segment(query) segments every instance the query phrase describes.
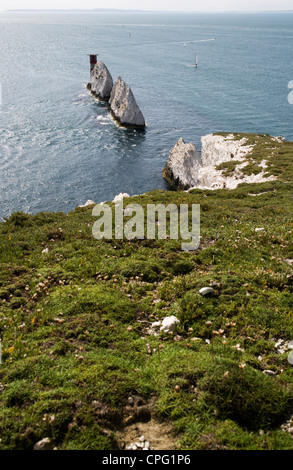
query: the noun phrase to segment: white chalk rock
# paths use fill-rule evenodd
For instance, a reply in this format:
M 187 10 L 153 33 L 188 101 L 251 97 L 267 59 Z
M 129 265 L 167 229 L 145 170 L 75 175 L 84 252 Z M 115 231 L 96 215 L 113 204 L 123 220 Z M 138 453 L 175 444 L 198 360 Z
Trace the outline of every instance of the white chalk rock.
M 162 322 L 160 321 L 155 321 L 157 322 L 153 322 L 151 325 L 151 328 L 155 330 L 159 329 L 162 325 Z
M 245 137 L 239 140 L 235 139 L 233 133 L 225 136 L 214 134 L 209 134 L 201 138 L 202 147 L 200 156 L 193 144 L 185 144 L 181 138 L 170 152 L 169 158 L 163 171 L 163 177 L 167 180 L 173 182 L 179 189 L 194 189 L 194 188 L 215 190 L 225 188 L 230 189 L 234 189 L 241 183 L 258 183 L 276 180 L 275 176 L 265 176 L 267 162 L 263 161 L 259 163 L 260 171 L 256 174 L 246 174 L 242 171 L 249 163 L 246 157 L 253 150 L 253 146 L 249 145 L 245 145 L 246 141 Z M 225 176 L 222 170 L 217 169 L 217 166 L 224 162 L 231 162 L 236 162 L 232 175 Z
M 88 87 L 95 96 L 104 101 L 108 101 L 110 97 L 111 91 L 113 87 L 113 80 L 111 75 L 108 69 L 102 61 L 99 61 L 94 67 Z
M 199 293 L 204 296 L 207 295 L 214 293 L 214 289 L 210 287 L 206 287 L 201 289 L 200 288 Z
M 171 149 L 168 160 L 163 171 L 163 177 L 176 186 L 181 189 L 188 189 L 199 184 L 198 176 L 198 172 L 201 167 L 201 158 L 194 144 L 184 142 L 183 138 L 180 138 L 173 148 Z
M 209 134 L 201 138 L 202 148 L 202 162 L 203 166 L 215 165 L 219 165 L 220 163 L 235 160 L 240 161 L 244 159 L 252 150 L 254 146 L 245 145 L 247 139 L 234 140 L 234 135 L 223 136 L 216 134 Z
M 264 370 L 263 372 L 265 375 L 272 376 L 276 375 L 276 372 L 275 372 L 271 370 Z
M 125 193 L 120 193 L 119 195 L 115 196 L 115 197 L 112 202 L 117 202 L 121 201 L 125 198 L 129 198 L 130 196 L 129 194 Z
M 161 328 L 159 329 L 162 331 L 166 333 L 172 332 L 172 333 L 176 331 L 176 328 L 177 326 L 180 322 L 177 317 L 173 316 L 171 316 L 163 319 Z
M 45 438 L 39 441 L 34 445 L 33 450 L 51 450 L 52 448 L 52 444 L 50 438 Z
M 86 207 L 90 205 L 94 205 L 95 203 L 95 202 L 91 200 L 87 200 L 85 204 L 84 205 L 80 205 L 77 207 L 82 208 Z
M 113 115 L 118 122 L 125 127 L 136 128 L 141 128 L 145 127 L 145 121 L 144 117 L 137 104 L 131 88 L 118 76 L 115 81 L 114 85 L 112 89 L 109 101 L 111 111 Z

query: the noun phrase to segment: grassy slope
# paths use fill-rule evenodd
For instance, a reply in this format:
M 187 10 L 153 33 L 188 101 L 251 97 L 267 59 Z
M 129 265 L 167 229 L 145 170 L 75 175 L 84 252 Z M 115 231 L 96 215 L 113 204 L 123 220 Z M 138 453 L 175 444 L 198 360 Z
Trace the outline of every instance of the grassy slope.
M 293 449 L 293 438 L 279 427 L 293 415 L 293 370 L 286 353 L 280 355 L 273 346 L 278 339 L 293 340 L 292 269 L 288 261 L 292 258 L 292 143 L 272 143 L 268 137 L 247 136 L 262 143 L 252 161 L 262 160 L 274 146 L 274 158 L 270 157 L 269 173 L 279 175 L 279 181 L 253 185 L 242 185 L 234 190 L 175 192 L 154 191 L 128 200 L 145 206 L 149 203 L 201 204 L 201 248 L 195 252 L 181 252 L 181 241 L 96 241 L 92 235 L 92 208 L 78 208 L 70 213 L 13 214 L 0 228 L 0 337 L 2 341 L 2 362 L 0 369 L 0 449 L 31 449 L 38 440 L 48 436 L 58 449 L 116 449 L 119 445 L 116 433 L 128 424 L 153 418 L 170 423 L 174 426 L 176 449 Z M 175 314 L 180 319 L 179 338 L 172 335 L 146 336 L 144 328 L 150 322 Z M 215 295 L 203 298 L 197 291 L 215 281 Z M 133 408 L 128 406 L 128 396 L 134 396 L 139 404 Z M 276 374 L 268 376 L 262 372 L 269 369 Z M 265 231 L 255 232 L 256 227 L 264 227 Z M 148 355 L 147 342 L 153 352 Z M 49 247 L 49 253 L 42 253 L 45 247 Z

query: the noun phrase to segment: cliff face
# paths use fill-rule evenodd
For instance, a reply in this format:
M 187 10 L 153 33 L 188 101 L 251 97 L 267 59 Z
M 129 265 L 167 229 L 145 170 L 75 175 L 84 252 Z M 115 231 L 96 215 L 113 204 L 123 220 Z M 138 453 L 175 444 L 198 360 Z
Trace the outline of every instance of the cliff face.
M 95 96 L 104 101 L 109 101 L 111 91 L 113 86 L 113 80 L 111 75 L 108 69 L 102 61 L 99 61 L 95 66 L 92 74 L 91 79 L 88 85 L 88 87 Z
M 171 182 L 179 189 L 188 189 L 196 187 L 202 189 L 219 189 L 223 188 L 234 189 L 241 183 L 259 183 L 276 179 L 273 175 L 269 176 L 266 173 L 267 164 L 265 160 L 256 162 L 249 158 L 253 154 L 254 145 L 248 145 L 246 136 L 240 139 L 231 134 L 225 136 L 212 134 L 202 137 L 202 150 L 200 156 L 193 144 L 185 144 L 181 138 L 170 152 L 169 158 L 163 172 L 163 176 L 167 181 Z M 226 164 L 228 168 L 231 166 L 232 171 L 228 172 L 218 166 L 222 164 Z M 247 167 L 253 162 L 255 167 L 253 171 L 247 171 Z
M 144 117 L 137 104 L 134 96 L 130 87 L 118 76 L 115 81 L 114 85 L 112 89 L 109 101 L 111 111 L 115 119 L 122 125 L 126 127 L 135 128 L 145 128 L 145 121 Z
M 171 149 L 169 158 L 163 171 L 163 175 L 166 180 L 175 185 L 180 189 L 187 189 L 198 184 L 199 184 L 198 176 L 198 172 L 201 167 L 201 158 L 194 144 L 190 143 L 186 144 L 182 138 L 180 138 L 172 150 Z
M 223 162 L 234 160 L 240 160 L 244 159 L 246 155 L 252 151 L 253 146 L 246 145 L 246 139 L 234 140 L 234 136 L 235 135 L 231 134 L 225 137 L 220 135 L 212 134 L 201 137 L 202 149 L 202 165 L 205 166 L 214 165 L 218 165 Z

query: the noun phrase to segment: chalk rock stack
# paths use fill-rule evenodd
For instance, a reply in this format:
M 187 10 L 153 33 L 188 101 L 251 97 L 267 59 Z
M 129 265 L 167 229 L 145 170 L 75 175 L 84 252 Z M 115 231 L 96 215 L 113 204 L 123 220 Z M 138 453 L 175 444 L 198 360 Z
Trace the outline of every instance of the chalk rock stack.
M 91 79 L 87 86 L 94 96 L 103 101 L 108 101 L 111 113 L 115 120 L 122 126 L 127 128 L 142 129 L 145 127 L 145 120 L 143 115 L 137 104 L 131 88 L 118 76 L 113 85 L 113 79 L 108 69 L 102 61 L 99 61 L 95 66 L 91 75 Z
M 163 171 L 163 177 L 172 184 L 179 188 L 184 190 L 196 185 L 199 183 L 198 176 L 198 172 L 201 167 L 201 158 L 194 144 L 184 142 L 183 138 L 180 138 L 174 147 L 171 149 L 168 160 Z
M 118 76 L 115 81 L 114 85 L 112 89 L 109 102 L 111 111 L 115 119 L 122 125 L 126 127 L 142 128 L 145 127 L 145 121 L 144 117 L 137 104 L 131 88 Z
M 100 60 L 95 66 L 93 71 L 91 77 L 88 87 L 95 96 L 104 101 L 109 101 L 110 95 L 113 85 L 113 80 L 111 75 L 108 69 L 105 64 Z

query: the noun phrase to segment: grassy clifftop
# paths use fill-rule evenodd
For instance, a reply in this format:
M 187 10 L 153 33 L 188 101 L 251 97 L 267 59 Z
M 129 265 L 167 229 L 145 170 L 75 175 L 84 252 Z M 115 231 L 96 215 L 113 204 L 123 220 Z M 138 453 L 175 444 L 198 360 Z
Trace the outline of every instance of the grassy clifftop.
M 0 367 L 0 449 L 32 449 L 36 442 L 48 437 L 52 449 L 118 449 L 130 443 L 130 432 L 136 426 L 147 439 L 151 428 L 150 444 L 157 449 L 293 449 L 293 437 L 284 426 L 293 414 L 293 367 L 288 361 L 288 342 L 293 340 L 292 270 L 293 184 L 287 175 L 292 168 L 292 156 L 288 156 L 288 143 L 277 143 L 279 155 L 275 162 L 280 169 L 277 181 L 251 185 L 241 185 L 235 190 L 176 192 L 155 191 L 125 200 L 124 204 L 137 203 L 145 207 L 150 203 L 201 204 L 201 245 L 195 252 L 182 252 L 180 240 L 95 240 L 92 235 L 92 207 L 79 208 L 69 213 L 14 214 L 0 225 L 0 335 L 2 342 L 2 363 Z M 149 334 L 152 322 L 174 315 L 181 321 L 175 334 Z M 199 289 L 212 285 L 215 290 L 211 296 L 201 296 Z M 160 444 L 156 429 L 165 442 Z
M 247 164 L 242 170 L 243 176 L 255 174 L 256 175 L 264 171 L 264 176 L 269 178 L 273 176 L 284 181 L 292 181 L 293 175 L 293 168 L 292 164 L 293 154 L 293 142 L 286 141 L 279 137 L 273 137 L 267 134 L 256 134 L 238 133 L 232 134 L 226 133 L 216 134 L 217 135 L 221 135 L 229 140 L 240 140 L 244 138 L 245 140 L 244 146 L 252 146 L 253 150 L 245 157 Z M 232 174 L 236 167 L 241 161 L 234 161 L 224 162 L 217 167 L 218 170 L 223 170 L 224 177 Z

